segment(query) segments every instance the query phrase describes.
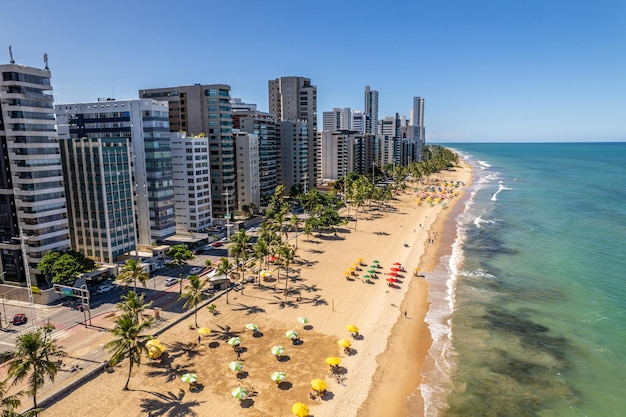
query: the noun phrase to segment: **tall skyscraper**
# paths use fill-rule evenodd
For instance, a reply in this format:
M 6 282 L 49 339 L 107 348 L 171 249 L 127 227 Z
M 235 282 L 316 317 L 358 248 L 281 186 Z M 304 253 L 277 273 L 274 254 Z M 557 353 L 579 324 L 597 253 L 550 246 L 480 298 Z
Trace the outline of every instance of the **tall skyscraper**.
M 307 131 L 306 151 L 308 155 L 306 172 L 307 189 L 313 188 L 317 182 L 317 149 L 316 145 L 317 135 L 317 87 L 311 84 L 311 80 L 303 77 L 290 76 L 268 81 L 269 99 L 269 112 L 277 115 L 278 121 L 306 121 Z M 290 155 L 281 154 L 281 164 L 290 164 L 283 158 Z
M 425 143 L 424 109 L 424 99 L 421 97 L 413 97 L 413 107 L 411 111 L 410 122 L 408 130 L 408 139 L 413 145 L 413 154 L 410 160 L 415 160 L 419 161 L 422 160 L 423 150 Z
M 368 133 L 377 134 L 378 130 L 378 91 L 370 89 L 370 86 L 366 86 L 364 94 L 364 104 L 365 124 L 365 129 L 364 133 Z
M 227 209 L 235 207 L 236 194 L 235 190 L 236 174 L 231 109 L 230 85 L 218 84 L 203 85 L 194 85 L 140 90 L 138 96 L 168 102 L 170 107 L 169 119 L 171 132 L 185 131 L 188 135 L 193 136 L 203 133 L 209 138 L 209 157 L 211 181 L 211 192 L 213 215 L 217 217 L 222 217 L 227 214 Z
M 167 103 L 149 99 L 135 99 L 133 100 L 103 100 L 96 102 L 61 104 L 56 106 L 59 134 L 60 139 L 68 139 L 128 138 L 132 151 L 132 168 L 138 241 L 139 245 L 151 245 L 175 234 L 175 219 L 168 108 Z
M 4 281 L 26 285 L 27 279 L 20 238 L 24 239 L 28 264 L 28 272 L 32 284 L 46 289 L 50 284 L 35 267 L 48 251 L 64 251 L 70 248 L 69 228 L 58 137 L 56 131 L 51 79 L 49 68 L 41 69 L 14 64 L 13 59 L 10 64 L 0 65 L 0 142 L 2 146 L 0 162 L 0 265 Z

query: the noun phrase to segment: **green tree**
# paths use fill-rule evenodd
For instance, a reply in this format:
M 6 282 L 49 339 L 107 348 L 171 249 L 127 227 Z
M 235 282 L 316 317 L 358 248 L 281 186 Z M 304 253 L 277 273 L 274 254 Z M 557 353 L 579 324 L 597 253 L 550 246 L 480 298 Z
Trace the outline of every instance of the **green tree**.
M 149 279 L 149 275 L 141 265 L 141 263 L 135 259 L 130 259 L 126 261 L 126 262 L 122 270 L 118 277 L 118 280 L 122 281 L 124 284 L 133 283 L 136 291 L 137 285 L 137 281 L 141 282 L 145 289 L 146 284 Z
M 113 354 L 109 361 L 109 366 L 114 366 L 121 362 L 125 358 L 129 357 L 129 367 L 128 376 L 123 390 L 127 390 L 134 365 L 140 366 L 141 362 L 143 356 L 148 354 L 147 342 L 153 338 L 149 335 L 142 335 L 142 333 L 154 324 L 154 317 L 141 322 L 131 313 L 125 313 L 116 319 L 115 326 L 110 331 L 115 338 L 104 346 L 113 352 Z
M 194 308 L 194 322 L 196 327 L 198 327 L 197 319 L 198 305 L 200 303 L 203 301 L 203 296 L 202 291 L 207 281 L 201 281 L 199 277 L 195 275 L 190 275 L 188 278 L 188 284 L 184 288 L 185 291 L 180 295 L 179 299 L 187 299 L 183 307 L 189 309 Z
M 46 330 L 38 329 L 21 335 L 17 337 L 16 345 L 16 349 L 13 354 L 13 359 L 9 362 L 8 374 L 13 380 L 13 384 L 17 384 L 26 379 L 29 388 L 28 393 L 33 399 L 33 406 L 37 410 L 37 393 L 44 385 L 47 378 L 53 382 L 55 377 L 59 370 L 59 366 L 56 361 L 50 360 L 63 354 L 56 345 L 56 340 L 47 338 Z
M 51 277 L 53 283 L 73 283 L 80 273 L 88 272 L 95 268 L 95 261 L 85 257 L 82 253 L 70 250 L 66 252 L 51 251 L 47 253 L 38 264 L 37 267 L 44 275 Z
M 180 285 L 179 293 L 182 294 L 183 283 L 183 270 L 184 266 L 188 264 L 188 261 L 194 259 L 193 253 L 189 250 L 187 246 L 183 244 L 179 244 L 171 247 L 167 254 L 172 260 L 171 264 L 175 266 L 179 267 L 179 271 Z
M 9 387 L 7 386 L 8 380 L 0 381 L 0 417 L 33 417 L 44 410 L 42 408 L 36 409 L 32 409 L 23 413 L 18 413 L 17 411 L 21 406 L 21 401 L 20 397 L 26 393 L 23 390 L 11 395 L 7 395 Z
M 237 269 L 241 271 L 242 277 L 244 272 L 244 266 L 248 259 L 248 252 L 249 248 L 250 236 L 247 235 L 245 230 L 241 228 L 241 230 L 231 236 L 231 244 L 229 250 L 230 255 L 235 258 L 235 262 Z M 243 263 L 240 268 L 240 258 Z
M 299 217 L 295 214 L 293 214 L 289 221 L 290 226 L 293 232 L 294 230 L 295 234 L 295 242 L 296 250 L 298 246 L 297 239 L 298 233 L 299 231 L 300 221 Z
M 121 301 L 116 304 L 117 308 L 133 316 L 139 321 L 146 309 L 150 308 L 153 304 L 152 301 L 145 303 L 145 294 L 138 294 L 134 291 L 130 291 L 125 295 L 120 296 Z

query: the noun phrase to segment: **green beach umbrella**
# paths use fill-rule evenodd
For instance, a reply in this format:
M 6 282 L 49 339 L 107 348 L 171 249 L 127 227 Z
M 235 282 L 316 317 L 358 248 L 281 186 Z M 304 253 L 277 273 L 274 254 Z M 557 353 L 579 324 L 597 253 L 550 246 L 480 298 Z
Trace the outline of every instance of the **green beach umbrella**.
M 286 378 L 286 374 L 283 372 L 273 372 L 270 377 L 272 381 L 278 383 L 282 381 Z
M 192 373 L 187 373 L 182 375 L 181 380 L 186 383 L 190 383 L 197 382 L 198 378 L 196 374 Z
M 299 335 L 295 330 L 288 330 L 284 335 L 290 339 L 298 339 Z
M 247 389 L 240 387 L 236 387 L 238 388 L 233 389 L 231 393 L 234 398 L 240 399 L 244 399 L 248 397 L 249 393 Z
M 243 364 L 240 362 L 234 361 L 229 363 L 229 368 L 234 371 L 241 371 L 243 368 Z
M 271 353 L 276 356 L 281 356 L 283 355 L 285 351 L 284 347 L 280 346 L 273 346 L 271 349 Z
M 245 325 L 246 329 L 254 331 L 258 331 L 259 329 L 259 328 L 256 324 L 252 323 L 249 323 Z
M 310 322 L 309 321 L 306 317 L 299 317 L 298 316 L 297 321 L 302 324 L 306 324 Z
M 380 263 L 379 262 L 378 260 L 373 260 L 372 262 L 376 264 Z
M 238 337 L 231 337 L 227 342 L 228 344 L 232 346 L 236 346 L 240 345 L 241 341 L 242 340 Z
M 371 269 L 367 271 L 372 274 L 377 272 L 373 269 Z

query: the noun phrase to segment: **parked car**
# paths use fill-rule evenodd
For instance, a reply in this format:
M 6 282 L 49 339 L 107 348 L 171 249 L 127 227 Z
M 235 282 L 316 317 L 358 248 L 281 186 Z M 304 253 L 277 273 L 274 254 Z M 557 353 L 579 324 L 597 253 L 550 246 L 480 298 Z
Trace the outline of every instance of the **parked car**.
M 211 246 L 215 248 L 215 247 L 219 247 L 223 245 L 223 242 L 221 241 L 216 241 L 212 243 Z
M 12 325 L 19 325 L 26 324 L 28 320 L 26 315 L 23 313 L 19 313 L 14 315 L 12 323 L 14 324 Z
M 110 284 L 105 284 L 97 288 L 96 293 L 99 294 L 105 293 L 111 291 L 113 288 L 114 287 Z
M 199 273 L 203 271 L 203 268 L 201 267 L 192 267 L 190 271 L 190 274 L 194 274 L 194 275 Z
M 169 286 L 168 287 L 176 284 L 180 280 L 177 278 L 167 278 L 165 281 L 165 286 Z

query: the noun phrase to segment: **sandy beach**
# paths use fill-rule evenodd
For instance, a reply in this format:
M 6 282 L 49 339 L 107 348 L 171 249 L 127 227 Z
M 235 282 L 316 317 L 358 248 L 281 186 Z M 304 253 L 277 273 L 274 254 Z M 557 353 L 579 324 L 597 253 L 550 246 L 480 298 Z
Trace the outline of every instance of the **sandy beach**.
M 447 209 L 440 204 L 419 203 L 412 187 L 390 202 L 391 210 L 361 209 L 356 219 L 336 234 L 297 236 L 297 261 L 290 265 L 288 286 L 291 291 L 285 300 L 285 270 L 274 270 L 272 280 L 246 286 L 243 291 L 233 292 L 215 301 L 219 315 L 202 308 L 198 314 L 198 325 L 215 331 L 197 343 L 198 333 L 189 326 L 195 321 L 192 316 L 159 336 L 159 341 L 169 349 L 163 361 L 146 360 L 133 372 L 127 392 L 122 390 L 128 374 L 128 362 L 124 361 L 111 373 L 102 374 L 59 401 L 42 413 L 46 417 L 74 415 L 103 416 L 145 416 L 150 410 L 153 416 L 187 415 L 192 416 L 238 415 L 245 416 L 291 416 L 291 405 L 298 400 L 308 405 L 311 416 L 407 416 L 406 400 L 420 385 L 420 371 L 430 344 L 430 337 L 424 318 L 428 308 L 426 279 L 412 276 L 417 266 L 420 274 L 426 273 L 436 265 L 442 251 L 449 247 L 454 233 L 445 221 L 463 195 L 461 188 L 454 190 L 455 197 L 445 200 Z M 227 326 L 241 338 L 243 371 L 236 373 L 227 366 L 238 357 L 219 331 Z M 453 170 L 434 175 L 441 182 L 471 182 L 471 168 L 463 164 Z M 324 379 L 329 387 L 322 399 L 310 399 L 310 381 L 316 378 Z M 201 389 L 192 393 L 180 377 L 187 372 L 197 373 Z M 324 359 L 330 356 L 341 357 L 341 373 L 336 379 Z M 233 398 L 231 391 L 237 387 L 252 389 L 256 394 L 243 401 Z M 397 273 L 398 282 L 389 287 L 386 278 L 394 263 L 400 263 L 405 271 Z M 376 278 L 367 283 L 361 279 L 375 260 L 379 261 Z M 303 344 L 293 346 L 284 333 L 291 329 L 298 331 Z M 346 278 L 343 273 L 359 259 L 364 260 L 354 276 Z M 285 354 L 280 362 L 270 351 L 275 344 L 285 346 Z M 344 337 L 352 342 L 352 351 L 347 355 L 336 342 Z M 278 385 L 269 378 L 273 371 L 285 372 L 286 380 Z M 353 339 L 346 328 L 349 323 L 358 326 L 361 338 Z M 248 323 L 256 323 L 261 332 L 255 335 L 244 327 Z M 298 323 L 298 317 L 308 317 L 309 324 Z M 349 214 L 355 218 L 354 208 Z

